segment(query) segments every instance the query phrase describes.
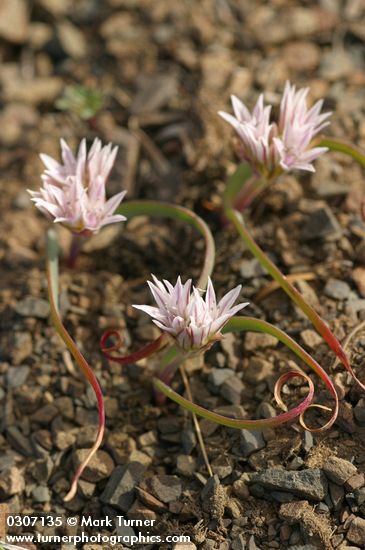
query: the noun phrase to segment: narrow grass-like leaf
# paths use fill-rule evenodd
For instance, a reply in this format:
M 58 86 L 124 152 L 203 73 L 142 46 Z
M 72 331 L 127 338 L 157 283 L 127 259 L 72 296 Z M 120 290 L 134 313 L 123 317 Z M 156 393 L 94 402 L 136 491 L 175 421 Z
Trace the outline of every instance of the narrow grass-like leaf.
M 210 275 L 213 271 L 215 259 L 215 246 L 213 237 L 209 228 L 205 222 L 196 214 L 187 208 L 157 201 L 129 201 L 121 204 L 115 213 L 123 215 L 130 219 L 137 216 L 146 215 L 155 217 L 168 218 L 184 222 L 194 227 L 203 237 L 205 241 L 205 254 L 203 266 L 197 286 L 199 289 L 205 289 Z
M 331 379 L 324 369 L 313 359 L 311 355 L 307 352 L 294 340 L 284 332 L 273 325 L 265 321 L 250 317 L 236 316 L 229 321 L 223 330 L 223 334 L 227 332 L 232 332 L 251 331 L 269 334 L 276 338 L 295 354 L 321 378 L 335 402 L 332 415 L 329 421 L 322 427 L 318 430 L 322 431 L 330 427 L 336 419 L 338 415 L 339 404 L 338 395 L 334 385 Z
M 323 147 L 328 147 L 332 151 L 340 152 L 352 158 L 362 166 L 365 167 L 365 153 L 362 149 L 348 141 L 338 138 L 324 137 L 315 141 L 316 146 Z
M 84 461 L 75 472 L 70 489 L 64 500 L 67 501 L 71 500 L 76 494 L 78 481 L 82 473 L 89 462 L 100 446 L 104 435 L 105 419 L 105 411 L 102 391 L 99 383 L 91 368 L 64 326 L 60 317 L 58 306 L 58 244 L 56 235 L 53 230 L 49 230 L 47 234 L 47 265 L 48 291 L 51 313 L 51 317 L 56 330 L 64 342 L 85 376 L 91 385 L 95 393 L 98 407 L 99 425 L 94 445 L 93 445 Z
M 108 330 L 101 336 L 100 345 L 103 355 L 111 361 L 121 364 L 130 364 L 148 357 L 159 350 L 167 344 L 168 340 L 168 336 L 164 333 L 158 338 L 137 351 L 124 356 L 116 356 L 111 354 L 120 349 L 123 343 L 117 330 Z M 112 337 L 117 338 L 117 342 L 111 346 L 107 346 L 107 341 Z
M 282 379 L 284 382 L 295 376 L 304 378 L 308 382 L 309 388 L 307 397 L 298 405 L 292 409 L 273 418 L 267 419 L 249 420 L 233 419 L 208 410 L 184 398 L 163 382 L 155 378 L 153 382 L 156 388 L 161 392 L 187 410 L 219 424 L 240 429 L 261 429 L 269 427 L 274 427 L 284 423 L 289 422 L 300 416 L 312 403 L 314 392 L 314 386 L 312 381 L 305 373 L 291 371 L 290 373 L 286 373 Z M 252 318 L 246 317 L 234 317 L 227 323 L 222 332 L 224 333 L 233 332 L 250 331 L 261 332 L 273 335 L 292 351 L 310 367 L 323 381 L 330 392 L 335 402 L 331 418 L 320 430 L 322 431 L 332 425 L 336 418 L 338 413 L 338 397 L 336 391 L 332 382 L 326 373 L 318 363 L 298 344 L 285 333 L 267 322 Z
M 268 257 L 262 249 L 256 243 L 246 228 L 242 215 L 232 208 L 227 208 L 225 212 L 226 217 L 233 223 L 243 241 L 254 256 L 259 260 L 261 264 L 278 283 L 293 301 L 304 313 L 312 323 L 318 332 L 324 339 L 346 369 L 361 388 L 365 390 L 365 385 L 358 379 L 351 366 L 348 358 L 341 344 L 326 323 L 312 307 L 306 302 L 304 298 Z

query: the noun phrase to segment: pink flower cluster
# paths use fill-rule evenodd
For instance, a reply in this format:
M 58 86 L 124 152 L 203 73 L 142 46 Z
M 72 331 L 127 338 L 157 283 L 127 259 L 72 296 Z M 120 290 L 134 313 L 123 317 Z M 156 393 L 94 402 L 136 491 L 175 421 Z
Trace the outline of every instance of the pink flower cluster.
M 46 154 L 40 155 L 46 168 L 42 176 L 43 186 L 39 191 L 28 190 L 36 207 L 56 223 L 60 223 L 75 233 L 86 235 L 95 234 L 105 225 L 125 220 L 125 217 L 114 213 L 124 197 L 126 192 L 122 191 L 106 201 L 106 182 L 114 163 L 118 148 L 111 145 L 103 146 L 100 140 L 96 138 L 87 154 L 86 139 L 82 139 L 76 158 L 66 142 L 61 139 L 62 164 Z
M 324 147 L 311 147 L 312 139 L 330 122 L 326 120 L 332 113 L 321 113 L 323 100 L 318 101 L 308 110 L 306 99 L 310 88 L 301 89 L 297 91 L 295 86 L 286 81 L 283 97 L 281 101 L 279 120 L 278 124 L 270 121 L 271 106 L 264 106 L 264 98 L 261 94 L 251 114 L 245 105 L 236 97 L 232 95 L 232 104 L 235 117 L 225 112 L 219 112 L 220 116 L 230 123 L 236 131 L 240 139 L 240 153 L 243 159 L 249 163 L 255 171 L 264 176 L 269 177 L 283 170 L 288 171 L 295 169 L 314 171 L 312 162 L 319 156 L 328 150 Z
M 179 347 L 186 351 L 201 350 L 208 347 L 216 340 L 221 338 L 220 332 L 229 319 L 249 303 L 243 303 L 233 306 L 242 288 L 241 284 L 229 292 L 217 303 L 215 292 L 212 283 L 209 277 L 205 300 L 194 286 L 191 291 L 192 280 L 190 279 L 183 284 L 179 276 L 174 286 L 166 280 L 162 282 L 152 275 L 154 283 L 148 282 L 151 292 L 156 302 L 157 307 L 145 305 L 132 306 L 143 311 L 152 317 L 155 324 L 163 331 L 171 335 Z

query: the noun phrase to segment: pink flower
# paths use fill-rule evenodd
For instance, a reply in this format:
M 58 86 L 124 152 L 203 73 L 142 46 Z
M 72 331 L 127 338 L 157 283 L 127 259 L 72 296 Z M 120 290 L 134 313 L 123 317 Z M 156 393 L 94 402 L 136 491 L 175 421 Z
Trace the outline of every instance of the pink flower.
M 118 148 L 109 144 L 103 147 L 100 139 L 95 139 L 87 155 L 86 140 L 82 139 L 76 158 L 65 141 L 61 139 L 62 165 L 47 155 L 42 154 L 41 158 L 46 167 L 42 176 L 43 186 L 39 191 L 29 191 L 37 208 L 56 223 L 60 223 L 75 233 L 81 233 L 85 235 L 97 233 L 103 226 L 125 220 L 125 217 L 114 213 L 127 192 L 123 191 L 107 200 L 105 188 L 107 179 L 114 163 Z
M 329 149 L 325 147 L 317 147 L 311 148 L 310 143 L 315 136 L 325 127 L 330 123 L 326 120 L 332 113 L 328 113 L 320 114 L 324 100 L 317 101 L 312 108 L 308 110 L 306 100 L 310 88 L 305 88 L 297 91 L 294 85 L 290 86 L 290 82 L 286 82 L 285 88 L 280 108 L 279 127 L 278 133 L 280 137 L 274 137 L 273 140 L 279 155 L 281 167 L 286 171 L 293 169 L 299 169 L 314 172 L 315 170 L 311 163 L 315 159 Z
M 297 169 L 315 171 L 311 163 L 328 149 L 324 147 L 311 147 L 311 140 L 330 122 L 326 121 L 331 113 L 319 114 L 323 104 L 323 100 L 318 101 L 312 108 L 308 109 L 306 99 L 310 88 L 298 90 L 287 81 L 280 107 L 279 123 L 270 123 L 271 106 L 264 107 L 263 94 L 260 95 L 252 114 L 248 110 L 244 104 L 236 97 L 232 95 L 232 103 L 235 116 L 222 112 L 218 113 L 234 127 L 241 140 L 240 152 L 243 159 L 247 161 L 255 171 L 264 176 L 269 177 L 281 170 L 287 171 Z
M 264 166 L 270 174 L 277 163 L 277 156 L 275 148 L 273 146 L 272 138 L 275 132 L 275 125 L 269 123 L 271 106 L 264 107 L 264 97 L 261 93 L 257 102 L 251 115 L 245 105 L 235 96 L 231 97 L 232 104 L 235 116 L 220 111 L 218 114 L 232 125 L 241 139 L 240 153 L 243 159 L 247 161 L 256 171 L 261 172 Z
M 155 324 L 162 330 L 170 334 L 174 339 L 179 347 L 185 351 L 200 350 L 208 348 L 215 341 L 221 338 L 220 332 L 229 319 L 249 303 L 243 303 L 233 306 L 241 290 L 241 284 L 229 292 L 217 303 L 215 293 L 211 280 L 209 278 L 205 300 L 201 296 L 199 290 L 193 287 L 191 292 L 191 278 L 183 284 L 179 276 L 174 287 L 166 279 L 162 282 L 152 275 L 154 282 L 147 282 L 158 307 L 143 305 L 132 306 L 143 311 L 152 317 Z

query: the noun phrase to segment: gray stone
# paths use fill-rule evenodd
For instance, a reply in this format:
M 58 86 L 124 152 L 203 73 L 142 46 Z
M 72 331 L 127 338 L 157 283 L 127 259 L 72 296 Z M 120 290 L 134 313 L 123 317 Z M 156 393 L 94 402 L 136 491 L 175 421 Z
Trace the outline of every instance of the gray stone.
M 252 534 L 249 540 L 248 549 L 249 550 L 259 550 L 255 543 L 254 537 Z
M 298 471 L 287 471 L 275 468 L 271 468 L 258 473 L 253 474 L 250 478 L 250 483 L 258 484 L 267 489 L 275 491 L 282 491 L 291 493 L 299 497 L 307 498 L 312 500 L 319 501 L 323 500 L 327 493 L 327 480 L 323 473 L 318 469 L 310 469 Z
M 48 487 L 44 486 L 37 486 L 39 487 L 35 487 L 32 491 L 32 496 L 35 502 L 40 503 L 45 503 L 50 501 L 51 499 L 50 491 L 49 491 Z
M 325 286 L 324 291 L 325 295 L 331 298 L 338 300 L 345 300 L 349 295 L 351 291 L 350 286 L 345 282 L 341 280 L 331 278 L 327 282 Z
M 26 42 L 29 32 L 29 12 L 27 2 L 24 0 L 3 0 L 0 5 L 0 36 L 11 43 L 20 44 Z
M 322 337 L 316 332 L 314 330 L 308 329 L 304 329 L 300 334 L 304 344 L 309 348 L 312 349 L 316 349 L 319 345 L 323 343 Z
M 319 72 L 320 76 L 327 81 L 334 81 L 345 78 L 358 69 L 355 62 L 355 56 L 351 53 L 342 48 L 335 47 L 329 51 L 325 52 L 321 56 L 321 60 Z
M 114 467 L 114 462 L 108 453 L 99 449 L 92 457 L 85 468 L 82 474 L 82 479 L 90 482 L 95 483 L 107 478 L 112 474 Z M 89 453 L 89 449 L 77 449 L 73 454 L 73 460 L 76 470 L 84 462 Z
M 321 513 L 327 513 L 329 512 L 329 508 L 326 503 L 322 502 L 320 502 L 315 510 Z
M 38 459 L 40 460 L 35 461 L 33 468 L 31 469 L 31 473 L 34 479 L 39 482 L 47 482 L 53 470 L 54 466 L 52 459 L 48 456 L 43 459 Z
M 308 453 L 309 451 L 313 446 L 314 442 L 312 433 L 308 431 L 305 431 L 304 433 L 302 446 L 304 450 L 304 451 Z
M 329 482 L 329 491 L 334 511 L 338 511 L 341 510 L 344 499 L 344 488 L 334 483 Z
M 357 469 L 351 462 L 334 456 L 330 456 L 325 462 L 322 468 L 328 478 L 333 482 L 339 485 L 344 485 L 347 480 L 351 477 L 357 473 Z
M 240 444 L 242 452 L 244 457 L 249 457 L 252 453 L 263 449 L 266 445 L 261 431 L 257 430 L 252 430 L 242 429 L 240 437 Z
M 233 484 L 233 491 L 235 495 L 239 498 L 243 500 L 247 499 L 249 495 L 249 491 L 245 480 L 243 479 L 237 479 Z
M 257 408 L 257 409 L 256 413 L 258 418 L 266 418 L 266 419 L 270 418 L 274 418 L 277 414 L 276 410 L 275 409 L 270 403 L 266 402 L 261 402 Z
M 248 279 L 259 277 L 267 273 L 259 261 L 255 258 L 251 259 L 242 260 L 240 266 L 240 273 L 243 278 Z
M 25 383 L 31 369 L 27 366 L 20 366 L 18 367 L 10 367 L 6 374 L 6 380 L 8 388 L 13 388 L 18 387 Z
M 83 497 L 88 500 L 92 497 L 95 491 L 95 484 L 83 480 L 79 480 L 78 487 L 79 485 L 80 495 Z
M 59 450 L 63 451 L 68 448 L 72 446 L 75 442 L 76 438 L 75 434 L 71 433 L 70 431 L 58 430 L 54 432 L 53 436 L 53 440 L 54 444 Z
M 177 458 L 177 462 L 176 467 L 177 471 L 181 474 L 188 477 L 192 475 L 196 469 L 196 461 L 194 457 L 190 455 L 179 455 Z
M 135 536 L 135 532 L 133 528 L 131 526 L 124 524 L 126 523 L 122 520 L 117 522 L 117 528 L 116 526 L 117 535 L 121 537 L 129 537 Z
M 272 498 L 281 504 L 291 502 L 293 501 L 295 497 L 294 498 L 293 494 L 279 491 L 272 491 L 271 494 Z
M 265 494 L 265 489 L 261 485 L 253 483 L 249 487 L 249 491 L 251 495 L 257 498 L 264 498 Z
M 156 432 L 151 430 L 151 431 L 145 433 L 140 435 L 138 438 L 138 442 L 141 447 L 149 446 L 151 445 L 155 445 L 157 442 L 157 434 Z
M 341 234 L 341 228 L 337 220 L 329 207 L 326 205 L 313 211 L 308 217 L 302 231 L 302 240 L 309 240 L 327 237 L 338 238 Z
M 70 10 L 71 2 L 70 0 L 39 0 L 38 4 L 39 4 L 46 10 L 52 14 L 53 16 L 58 17 L 66 14 Z
M 357 473 L 349 478 L 345 483 L 345 488 L 346 492 L 352 492 L 357 490 L 364 486 L 365 482 L 364 475 L 363 473 Z
M 361 298 L 363 299 L 351 299 L 347 302 L 346 307 L 346 313 L 349 314 L 353 314 L 355 315 L 360 312 L 365 310 L 365 299 Z
M 273 373 L 274 369 L 274 365 L 270 362 L 260 357 L 253 357 L 249 359 L 248 367 L 244 371 L 244 379 L 254 384 L 259 382 L 266 381 Z
M 237 367 L 239 362 L 239 358 L 235 350 L 237 344 L 236 339 L 234 334 L 229 333 L 224 335 L 224 338 L 220 342 L 222 349 L 227 355 L 227 364 L 230 368 L 235 370 Z
M 137 82 L 138 90 L 134 98 L 131 108 L 132 113 L 136 115 L 142 113 L 153 112 L 158 110 L 169 102 L 171 98 L 175 97 L 178 84 L 177 75 L 173 72 L 162 74 L 141 75 Z
M 152 458 L 147 454 L 136 449 L 134 449 L 130 455 L 129 459 L 132 463 L 134 461 L 144 465 L 147 468 L 151 463 L 152 462 Z
M 250 351 L 254 351 L 259 348 L 276 347 L 277 343 L 278 343 L 277 339 L 273 336 L 269 334 L 248 332 L 245 337 L 245 342 L 244 346 L 246 350 Z
M 64 84 L 63 80 L 57 76 L 39 76 L 31 79 L 18 76 L 17 77 L 7 79 L 3 81 L 3 96 L 6 101 L 12 101 L 21 103 L 25 103 L 29 105 L 38 105 L 44 102 L 54 102 L 59 95 Z
M 146 481 L 151 490 L 151 493 L 162 502 L 167 503 L 171 502 L 180 498 L 182 491 L 182 485 L 181 481 L 177 476 L 169 475 L 156 475 Z
M 42 299 L 36 298 L 32 296 L 28 296 L 17 303 L 15 307 L 15 311 L 20 315 L 26 317 L 34 317 L 42 319 L 48 318 L 50 311 L 49 305 L 47 301 Z
M 241 397 L 244 386 L 240 378 L 236 376 L 231 376 L 230 378 L 226 379 L 223 383 L 220 388 L 220 392 L 221 396 L 225 398 L 226 400 L 234 405 L 238 405 L 241 404 L 242 399 Z
M 201 492 L 201 500 L 203 501 L 207 499 L 210 495 L 214 493 L 215 489 L 220 485 L 220 481 L 217 475 L 213 475 L 215 476 L 209 478 L 206 483 Z
M 87 52 L 87 43 L 83 32 L 69 21 L 65 19 L 59 22 L 57 26 L 58 36 L 61 44 L 64 50 L 70 57 L 75 58 L 81 58 L 85 56 Z
M 214 473 L 217 474 L 220 479 L 223 479 L 227 477 L 232 473 L 233 469 L 233 463 L 232 459 L 228 456 L 223 455 L 219 455 L 211 464 L 211 466 Z
M 25 484 L 23 472 L 16 466 L 13 466 L 1 472 L 0 487 L 0 497 L 4 497 L 8 498 L 13 495 L 17 494 L 22 493 L 25 487 Z
M 362 546 L 365 540 L 365 519 L 359 517 L 355 517 L 351 523 L 349 529 L 347 533 L 347 538 L 349 541 Z
M 25 210 L 31 207 L 32 203 L 31 198 L 28 192 L 24 190 L 19 192 L 14 199 L 13 204 L 14 207 L 20 210 Z
M 356 490 L 355 493 L 357 503 L 360 507 L 365 501 L 365 487 Z
M 212 368 L 208 375 L 208 379 L 209 383 L 213 385 L 215 389 L 216 388 L 222 385 L 227 379 L 231 377 L 235 374 L 233 370 L 228 368 Z
M 303 465 L 304 464 L 304 460 L 300 457 L 297 456 L 293 458 L 288 465 L 288 468 L 291 470 L 296 470 L 300 469 Z
M 6 437 L 12 447 L 18 451 L 22 454 L 26 456 L 33 456 L 33 450 L 31 445 L 29 441 L 16 426 L 11 426 L 6 429 Z
M 136 486 L 142 479 L 145 471 L 145 466 L 137 462 L 131 462 L 128 464 L 119 466 L 115 469 L 108 482 L 100 498 L 101 501 L 105 504 L 109 504 L 125 512 L 127 512 L 134 500 L 134 490 Z
M 234 539 L 231 546 L 232 550 L 246 550 L 246 540 L 242 534 L 240 534 Z
M 186 454 L 190 454 L 193 450 L 197 444 L 197 440 L 195 432 L 190 424 L 186 426 L 186 427 L 181 433 L 181 442 L 183 449 Z
M 353 409 L 354 414 L 355 418 L 360 425 L 365 425 L 365 399 L 361 398 Z
M 32 354 L 33 350 L 33 346 L 31 334 L 28 332 L 15 332 L 13 336 L 12 349 L 11 353 L 12 363 L 15 365 L 19 365 L 27 358 Z

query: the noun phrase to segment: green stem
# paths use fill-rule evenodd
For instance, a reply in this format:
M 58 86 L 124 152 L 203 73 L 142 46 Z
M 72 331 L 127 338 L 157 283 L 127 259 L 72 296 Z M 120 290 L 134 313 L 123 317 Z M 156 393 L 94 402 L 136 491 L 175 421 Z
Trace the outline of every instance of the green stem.
M 72 239 L 68 256 L 66 260 L 66 266 L 71 269 L 74 269 L 76 265 L 77 259 L 82 248 L 83 243 L 86 239 L 85 237 L 80 235 L 81 234 L 73 233 L 72 235 Z
M 261 263 L 272 277 L 277 282 L 293 301 L 305 314 L 311 321 L 317 330 L 337 355 L 344 353 L 340 344 L 326 324 L 312 307 L 307 303 L 303 297 L 297 290 L 281 272 L 254 240 L 246 228 L 242 215 L 231 208 L 228 208 L 225 213 L 227 218 L 231 221 L 247 247 L 251 252 Z
M 295 418 L 302 415 L 306 409 L 310 406 L 313 398 L 314 388 L 312 381 L 306 374 L 297 372 L 286 373 L 287 379 L 296 376 L 301 376 L 309 383 L 309 392 L 307 396 L 300 404 L 289 411 L 269 419 L 249 420 L 233 419 L 208 410 L 198 405 L 183 397 L 161 381 L 156 378 L 153 381 L 156 388 L 170 399 L 191 412 L 217 423 L 228 427 L 242 429 L 259 429 L 277 426 L 285 422 L 291 421 Z M 240 317 L 235 317 L 227 323 L 222 333 L 248 331 L 253 331 L 267 333 L 274 336 L 292 351 L 312 369 L 324 382 L 327 388 L 335 401 L 335 406 L 331 418 L 319 431 L 322 431 L 330 427 L 336 419 L 338 412 L 338 397 L 332 382 L 327 374 L 317 362 L 298 344 L 285 333 L 267 322 L 252 318 Z
M 209 228 L 205 222 L 198 215 L 186 208 L 166 203 L 155 201 L 144 201 L 128 201 L 124 203 L 117 209 L 116 213 L 123 215 L 130 219 L 136 216 L 145 215 L 157 217 L 168 218 L 185 222 L 195 228 L 204 238 L 206 247 L 203 267 L 197 284 L 198 288 L 205 289 L 207 284 L 208 278 L 213 271 L 215 259 L 215 246 L 213 237 Z
M 351 157 L 362 166 L 365 167 L 365 152 L 360 148 L 348 141 L 337 138 L 326 137 L 315 141 L 315 145 L 321 147 L 328 147 L 331 151 L 335 151 L 343 153 Z
M 234 207 L 236 211 L 242 212 L 251 205 L 254 200 L 271 182 L 270 180 L 262 180 L 255 178 L 254 181 L 250 180 L 246 182 L 237 196 L 234 202 Z
M 247 163 L 241 163 L 237 168 L 234 173 L 230 176 L 226 184 L 223 196 L 223 201 L 224 205 L 228 204 L 232 204 L 236 199 L 242 189 L 246 184 L 248 185 L 251 177 L 253 177 L 252 171 L 250 167 Z
M 319 333 L 324 339 L 346 369 L 361 388 L 365 391 L 365 386 L 357 377 L 351 366 L 348 358 L 341 344 L 330 329 L 325 322 L 309 304 L 305 300 L 302 296 L 283 274 L 280 271 L 253 239 L 245 226 L 242 214 L 229 207 L 225 212 L 226 217 L 232 222 L 247 247 L 266 269 L 293 301 L 305 314 Z

